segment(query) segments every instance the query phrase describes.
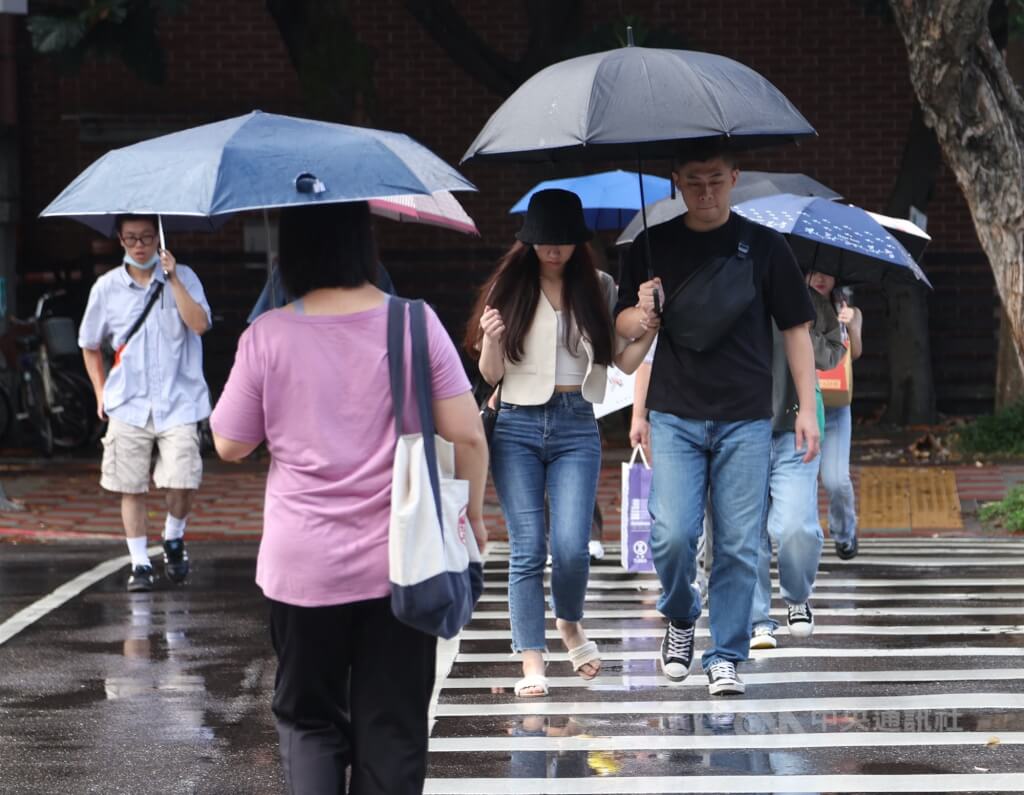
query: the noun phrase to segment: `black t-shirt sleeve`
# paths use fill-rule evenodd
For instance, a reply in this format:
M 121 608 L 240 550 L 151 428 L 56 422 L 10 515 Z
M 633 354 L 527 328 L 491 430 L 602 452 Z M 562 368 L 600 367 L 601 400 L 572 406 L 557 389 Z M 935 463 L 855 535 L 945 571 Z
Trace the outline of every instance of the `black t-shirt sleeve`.
M 770 313 L 779 329 L 785 330 L 816 319 L 816 312 L 810 298 L 803 274 L 791 249 L 782 236 L 777 233 L 773 233 L 765 288 L 768 307 Z
M 613 320 L 623 310 L 635 306 L 638 302 L 638 293 L 639 285 L 645 281 L 646 269 L 643 252 L 644 240 L 642 236 L 646 233 L 641 232 L 634 240 L 620 270 L 618 285 L 618 299 L 613 312 Z

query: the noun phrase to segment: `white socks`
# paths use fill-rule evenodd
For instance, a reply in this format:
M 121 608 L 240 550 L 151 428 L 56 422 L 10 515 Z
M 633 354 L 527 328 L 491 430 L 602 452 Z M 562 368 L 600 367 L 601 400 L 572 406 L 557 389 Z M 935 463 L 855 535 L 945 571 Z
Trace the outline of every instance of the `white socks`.
M 133 567 L 138 566 L 150 566 L 151 564 L 147 551 L 147 539 L 144 537 L 127 538 L 126 540 L 131 558 L 131 563 Z
M 131 559 L 132 566 L 150 566 L 151 562 L 147 552 L 147 537 L 138 537 L 126 539 Z M 164 540 L 173 540 L 182 538 L 187 524 L 187 517 L 179 519 L 167 513 L 163 535 Z
M 183 518 L 177 518 L 168 513 L 166 517 L 163 536 L 164 540 L 173 540 L 182 538 L 187 524 L 187 516 Z

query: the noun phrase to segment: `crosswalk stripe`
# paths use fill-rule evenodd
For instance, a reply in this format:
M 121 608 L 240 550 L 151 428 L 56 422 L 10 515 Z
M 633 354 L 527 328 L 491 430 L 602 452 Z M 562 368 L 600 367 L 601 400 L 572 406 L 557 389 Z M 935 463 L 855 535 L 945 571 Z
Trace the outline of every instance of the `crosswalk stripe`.
M 814 617 L 873 617 L 896 616 L 976 616 L 983 615 L 1024 616 L 1024 607 L 1013 606 L 981 607 L 887 607 L 827 608 L 814 606 L 813 611 Z M 663 614 L 655 609 L 621 608 L 586 610 L 585 619 L 663 618 Z M 509 619 L 509 610 L 482 610 L 474 613 L 474 620 L 486 620 Z M 769 614 L 773 616 L 787 616 L 787 610 L 780 608 L 772 608 Z M 547 610 L 545 618 L 554 619 L 554 614 Z
M 1024 554 L 1013 555 L 1005 554 L 999 557 L 973 557 L 969 556 L 945 557 L 938 553 L 932 553 L 927 555 L 909 556 L 860 555 L 846 564 L 850 566 L 877 565 L 882 566 L 936 567 L 957 566 L 987 566 L 1004 567 L 1024 565 Z M 488 570 L 507 570 L 508 566 L 500 562 L 488 561 Z M 595 567 L 594 573 L 600 575 L 605 567 Z M 992 550 L 986 550 L 984 554 L 991 555 Z M 621 568 L 613 571 L 622 572 Z
M 839 625 L 820 624 L 815 627 L 815 635 L 858 635 L 881 636 L 938 635 L 944 636 L 963 635 L 1013 635 L 1024 634 L 1024 625 L 958 625 L 945 623 L 941 625 L 901 625 L 897 626 Z M 592 639 L 661 638 L 665 633 L 664 627 L 644 628 L 595 628 L 587 630 L 587 636 Z M 464 629 L 461 636 L 463 640 L 511 640 L 511 631 L 502 629 L 488 630 Z M 709 637 L 710 633 L 706 627 L 696 627 L 695 631 L 696 637 Z M 545 637 L 553 640 L 562 638 L 557 630 L 546 630 Z M 776 635 L 788 635 L 788 627 L 780 626 L 776 631 Z
M 1004 668 L 1000 669 L 944 669 L 885 671 L 787 671 L 779 673 L 742 673 L 742 679 L 746 685 L 795 684 L 794 677 L 798 675 L 800 684 L 811 682 L 826 683 L 919 683 L 965 681 L 1009 681 L 1024 680 L 1024 668 Z M 679 683 L 670 682 L 662 676 L 632 675 L 601 675 L 588 682 L 577 676 L 547 676 L 550 688 L 584 688 L 598 692 L 603 690 L 641 687 L 652 688 L 680 688 L 687 687 L 706 688 L 707 682 L 702 676 L 692 676 Z M 450 677 L 445 686 L 454 689 L 500 688 L 512 690 L 519 677 Z
M 1024 647 L 940 646 L 907 648 L 888 648 L 884 650 L 885 657 L 940 657 L 952 660 L 959 658 L 982 657 L 1024 657 Z M 791 647 L 766 650 L 751 650 L 750 659 L 756 661 L 766 661 L 775 659 L 832 658 L 876 658 L 881 654 L 878 648 L 849 648 Z M 458 652 L 455 663 L 496 663 L 519 662 L 519 656 L 514 653 Z M 601 656 L 604 661 L 656 660 L 661 656 L 658 650 L 632 651 L 601 649 Z M 568 654 L 564 652 L 550 652 L 546 658 L 550 661 L 568 661 Z
M 469 704 L 438 704 L 437 718 L 506 715 L 562 715 L 689 714 L 799 712 L 860 712 L 867 711 L 979 709 L 1013 710 L 1024 709 L 1024 694 L 983 692 L 893 696 L 881 696 L 755 699 L 678 700 L 614 701 L 556 701 L 529 699 L 514 702 Z
M 931 602 L 980 601 L 1020 601 L 1024 604 L 1024 591 L 993 591 L 989 592 L 973 591 L 961 591 L 922 593 L 909 593 L 903 590 L 892 589 L 881 593 L 867 593 L 835 591 L 814 591 L 811 600 L 814 605 L 826 600 L 851 601 L 927 601 Z M 648 593 L 623 595 L 615 594 L 589 594 L 586 598 L 586 602 L 617 603 L 636 603 L 642 600 L 656 601 L 659 593 Z M 508 597 L 499 594 L 485 593 L 480 599 L 480 603 L 508 603 Z
M 816 582 L 831 587 L 895 587 L 899 586 L 912 587 L 957 587 L 1004 586 L 1017 587 L 1024 586 L 1024 578 L 993 578 L 989 577 L 967 578 L 899 578 L 895 579 L 875 578 L 860 580 L 846 576 L 835 578 L 828 572 L 820 572 Z M 618 590 L 633 591 L 660 591 L 660 583 L 656 578 L 648 577 L 631 579 L 591 581 L 588 585 L 588 591 Z M 500 578 L 491 576 L 485 582 L 485 591 L 507 591 L 507 581 L 505 577 Z M 549 580 L 545 577 L 545 585 L 550 585 Z
M 497 752 L 501 753 L 539 751 L 554 753 L 572 751 L 602 751 L 611 752 L 679 750 L 756 749 L 768 750 L 841 747 L 952 746 L 969 745 L 984 746 L 993 739 L 992 733 L 963 731 L 931 732 L 832 731 L 828 732 L 781 734 L 695 735 L 656 734 L 612 736 L 538 737 L 482 737 L 432 738 L 429 751 L 444 753 Z M 1024 732 L 999 732 L 999 745 L 1024 745 Z
M 966 546 L 952 547 L 924 546 L 877 546 L 866 543 L 861 543 L 858 557 L 850 562 L 859 561 L 871 556 L 900 556 L 947 557 L 951 556 L 980 557 L 990 555 L 995 551 L 989 547 Z M 606 555 L 602 560 L 591 563 L 592 568 L 619 568 L 620 555 L 617 551 L 614 555 Z M 1019 557 L 1024 556 L 1024 545 L 1004 546 L 998 548 L 999 553 Z M 510 553 L 488 554 L 488 561 L 495 566 L 506 565 L 510 559 Z M 831 553 L 825 550 L 822 557 L 827 561 Z
M 1020 773 L 929 774 L 925 774 L 827 775 L 727 775 L 660 777 L 595 777 L 568 779 L 503 778 L 427 779 L 423 795 L 478 795 L 482 793 L 497 792 L 513 795 L 635 795 L 640 792 L 649 795 L 663 795 L 667 793 L 718 793 L 723 795 L 735 793 L 818 792 L 841 793 L 895 793 L 1020 792 Z

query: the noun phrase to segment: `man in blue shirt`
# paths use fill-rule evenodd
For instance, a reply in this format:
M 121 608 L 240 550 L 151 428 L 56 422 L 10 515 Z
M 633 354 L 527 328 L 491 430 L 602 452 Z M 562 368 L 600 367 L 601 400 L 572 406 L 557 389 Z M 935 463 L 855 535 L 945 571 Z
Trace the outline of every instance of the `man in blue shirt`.
M 117 234 L 125 252 L 122 265 L 101 276 L 92 287 L 79 333 L 85 366 L 95 390 L 100 420 L 109 418 L 109 428 L 103 440 L 101 487 L 122 494 L 122 516 L 131 558 L 131 571 L 127 586 L 129 591 L 149 591 L 156 579 L 147 551 L 147 500 L 154 443 L 158 451 L 153 477 L 156 487 L 167 489 L 167 512 L 163 537 L 165 575 L 174 583 L 184 582 L 190 566 L 183 536 L 196 489 L 201 484 L 202 470 L 197 423 L 211 414 L 210 397 L 203 375 L 201 335 L 211 327 L 211 313 L 200 281 L 192 269 L 178 263 L 168 250 L 159 250 L 156 216 L 118 216 Z M 114 366 L 106 373 L 100 347 L 108 341 L 117 352 Z M 144 316 L 133 335 L 132 327 Z

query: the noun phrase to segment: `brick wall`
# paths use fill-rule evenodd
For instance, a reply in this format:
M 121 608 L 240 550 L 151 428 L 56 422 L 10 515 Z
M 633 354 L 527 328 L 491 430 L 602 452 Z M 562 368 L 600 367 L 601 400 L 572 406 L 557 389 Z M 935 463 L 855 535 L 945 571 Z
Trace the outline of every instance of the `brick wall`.
M 807 172 L 861 206 L 882 209 L 892 186 L 910 120 L 911 93 L 902 43 L 893 25 L 865 11 L 859 0 L 706 3 L 702 0 L 634 0 L 627 11 L 681 36 L 691 47 L 725 54 L 756 68 L 774 82 L 817 128 L 820 137 L 799 146 L 751 155 L 744 164 L 752 169 Z M 76 76 L 63 75 L 49 60 L 30 57 L 23 75 L 25 212 L 30 219 L 81 170 L 109 148 L 168 130 L 260 109 L 302 115 L 299 85 L 273 23 L 260 0 L 222 0 L 216 3 L 193 2 L 185 15 L 165 21 L 162 32 L 168 59 L 168 84 L 158 89 L 140 82 L 118 63 L 89 64 Z M 455 164 L 501 99 L 454 65 L 397 0 L 353 0 L 354 22 L 361 38 L 375 51 L 375 126 L 406 132 Z M 947 410 L 986 410 L 996 367 L 993 277 L 978 246 L 967 208 L 950 173 L 943 167 L 928 212 L 933 243 L 925 265 L 937 289 L 930 303 L 933 350 L 941 407 Z M 587 167 L 478 164 L 463 169 L 481 192 L 460 197 L 482 232 L 481 240 L 419 226 L 379 222 L 378 231 L 384 257 L 402 292 L 429 296 L 455 334 L 460 331 L 473 291 L 518 225 L 506 210 L 538 180 L 585 171 Z M 259 272 L 240 265 L 241 224 L 235 221 L 218 234 L 181 236 L 173 242 L 177 255 L 199 269 L 221 321 L 207 339 L 210 380 L 215 389 L 223 382 L 243 316 L 259 289 Z M 91 233 L 71 223 L 28 221 L 22 237 L 21 272 L 92 263 Z M 517 58 L 528 37 L 521 3 L 456 2 L 485 40 L 508 58 Z M 884 304 L 872 290 L 862 291 L 867 317 L 864 396 L 885 394 Z M 588 0 L 583 28 L 618 17 L 624 10 L 619 0 Z

